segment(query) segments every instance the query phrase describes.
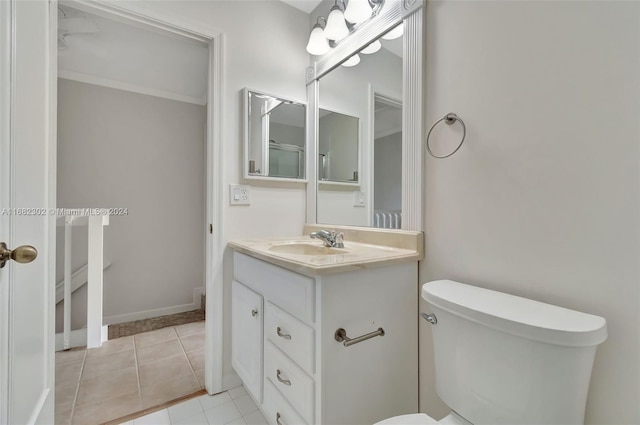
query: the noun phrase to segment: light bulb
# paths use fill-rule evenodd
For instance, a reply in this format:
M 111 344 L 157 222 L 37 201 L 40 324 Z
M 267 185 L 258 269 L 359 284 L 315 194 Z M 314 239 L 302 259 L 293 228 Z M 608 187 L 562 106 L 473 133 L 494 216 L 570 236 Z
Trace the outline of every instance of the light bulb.
M 347 67 L 352 67 L 356 65 L 360 62 L 360 58 L 358 54 L 355 54 L 352 56 L 344 62 L 343 61 L 342 66 Z
M 382 46 L 380 40 L 376 40 L 370 44 L 366 47 L 360 51 L 360 53 L 365 54 L 372 54 L 378 51 L 379 51 Z
M 403 25 L 401 22 L 400 24 L 384 35 L 382 37 L 383 39 L 388 40 L 392 40 L 397 38 L 403 35 Z
M 315 24 L 310 34 L 309 40 L 306 49 L 308 53 L 318 56 L 323 55 L 330 50 L 330 46 L 328 41 L 325 36 L 322 28 L 319 24 Z
M 334 5 L 330 10 L 324 32 L 326 38 L 330 40 L 338 41 L 344 38 L 349 34 L 349 30 L 346 24 L 343 13 L 337 5 Z
M 348 4 L 344 12 L 344 18 L 349 22 L 356 25 L 361 23 L 371 17 L 372 11 L 368 0 L 349 0 Z

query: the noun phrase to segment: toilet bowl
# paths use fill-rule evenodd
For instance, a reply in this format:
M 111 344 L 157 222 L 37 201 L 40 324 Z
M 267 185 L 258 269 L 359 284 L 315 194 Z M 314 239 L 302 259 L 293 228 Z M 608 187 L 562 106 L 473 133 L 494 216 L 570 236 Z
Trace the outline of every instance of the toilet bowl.
M 375 425 L 412 425 L 435 424 L 439 422 L 425 414 L 409 414 L 393 417 L 376 423 Z
M 423 284 L 422 295 L 429 307 L 430 314 L 424 316 L 432 326 L 436 389 L 437 394 L 452 410 L 451 414 L 438 421 L 425 414 L 401 415 L 381 421 L 375 425 L 407 425 L 430 424 L 462 425 L 481 424 L 509 425 L 540 424 L 584 424 L 584 413 L 590 377 L 597 346 L 607 338 L 606 322 L 604 318 L 512 295 L 451 281 L 442 280 Z

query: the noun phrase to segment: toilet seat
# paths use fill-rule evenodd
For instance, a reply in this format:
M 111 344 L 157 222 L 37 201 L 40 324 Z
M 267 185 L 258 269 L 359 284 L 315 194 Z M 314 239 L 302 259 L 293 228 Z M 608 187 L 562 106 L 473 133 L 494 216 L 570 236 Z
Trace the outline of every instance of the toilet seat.
M 373 425 L 426 425 L 439 424 L 439 422 L 425 414 L 412 414 L 397 416 L 378 422 Z
M 473 425 L 453 411 L 448 415 L 440 420 L 436 420 L 425 414 L 421 413 L 396 416 L 376 423 L 375 425 L 432 425 L 436 424 L 443 425 Z

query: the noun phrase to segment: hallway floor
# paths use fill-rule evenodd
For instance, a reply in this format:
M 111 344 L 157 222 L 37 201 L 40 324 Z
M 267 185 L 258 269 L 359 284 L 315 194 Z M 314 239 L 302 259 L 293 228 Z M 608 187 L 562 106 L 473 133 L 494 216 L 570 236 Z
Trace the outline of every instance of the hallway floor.
M 204 321 L 200 321 L 106 341 L 101 348 L 64 351 L 56 352 L 56 424 L 76 424 L 87 425 L 103 423 L 192 394 L 204 388 Z

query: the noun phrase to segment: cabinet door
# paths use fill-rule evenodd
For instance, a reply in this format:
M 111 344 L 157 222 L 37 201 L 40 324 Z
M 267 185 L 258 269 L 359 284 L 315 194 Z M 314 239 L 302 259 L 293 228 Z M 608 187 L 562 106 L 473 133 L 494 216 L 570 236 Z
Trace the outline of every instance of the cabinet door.
M 262 402 L 263 362 L 263 297 L 237 281 L 232 281 L 232 365 L 242 380 L 246 389 L 250 392 L 257 401 Z

